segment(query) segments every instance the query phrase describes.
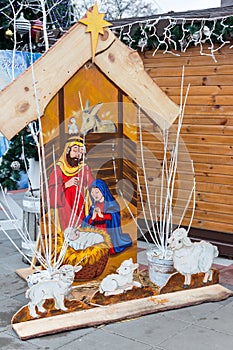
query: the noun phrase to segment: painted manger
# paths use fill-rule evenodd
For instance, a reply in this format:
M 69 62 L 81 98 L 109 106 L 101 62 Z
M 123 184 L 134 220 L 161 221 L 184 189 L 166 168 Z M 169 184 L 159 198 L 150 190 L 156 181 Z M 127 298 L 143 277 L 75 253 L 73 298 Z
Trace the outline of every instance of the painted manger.
M 110 238 L 108 234 L 103 230 L 97 229 L 91 228 L 84 228 L 80 229 L 76 228 L 71 228 L 75 233 L 75 238 L 73 233 L 68 233 L 66 229 L 65 233 L 59 230 L 57 237 L 57 246 L 56 250 L 58 255 L 64 248 L 64 243 L 67 244 L 66 254 L 64 255 L 63 264 L 68 265 L 76 266 L 77 265 L 82 266 L 81 270 L 75 273 L 74 281 L 92 280 L 102 274 L 108 262 L 109 258 L 109 252 L 111 244 Z M 78 238 L 76 237 L 78 232 Z
M 96 6 L 76 25 L 32 67 L 36 80 L 32 80 L 32 69 L 27 71 L 0 93 L 2 112 L 0 119 L 1 130 L 9 139 L 26 124 L 38 118 L 39 130 L 35 130 L 35 124 L 30 123 L 31 131 L 39 150 L 41 170 L 41 231 L 38 236 L 37 247 L 33 252 L 36 260 L 41 264 L 40 268 L 33 261 L 32 268 L 17 272 L 27 277 L 28 287 L 26 295 L 30 301 L 13 317 L 12 326 L 22 340 L 35 336 L 104 323 L 168 309 L 207 301 L 224 299 L 231 295 L 230 291 L 218 285 L 218 272 L 211 270 L 213 256 L 209 258 L 210 263 L 199 269 L 188 271 L 188 284 L 183 270 L 179 269 L 160 285 L 149 280 L 148 272 L 138 271 L 137 256 L 137 229 L 148 242 L 147 235 L 142 230 L 139 224 L 140 215 L 144 217 L 149 234 L 155 246 L 160 248 L 159 257 L 164 260 L 169 250 L 169 240 L 174 230 L 172 219 L 174 202 L 180 198 L 172 193 L 176 188 L 177 178 L 179 133 L 170 132 L 171 137 L 168 141 L 168 129 L 179 114 L 178 131 L 181 127 L 184 108 L 176 105 L 167 97 L 146 73 L 138 54 L 120 42 L 107 27 L 109 23 L 104 21 Z M 159 141 L 162 148 L 162 178 L 159 195 L 161 204 L 158 211 L 156 199 L 153 203 L 157 219 L 154 225 L 149 191 L 142 135 L 147 138 L 148 128 L 141 126 L 144 119 L 159 132 L 153 136 Z M 102 20 L 96 47 L 86 31 L 85 25 L 89 25 L 92 35 L 96 29 L 94 22 L 99 16 Z M 191 189 L 186 200 L 183 211 L 185 212 L 194 196 L 195 183 L 191 182 Z M 203 288 L 203 273 L 209 273 L 205 288 Z M 64 51 L 72 46 L 72 52 L 64 58 Z M 159 162 L 159 157 L 152 166 L 153 172 Z M 175 147 L 170 149 L 170 142 L 175 140 Z M 190 178 L 194 181 L 192 162 Z M 9 97 L 13 95 L 15 99 L 14 105 Z M 29 237 L 21 234 L 27 243 Z M 138 153 L 142 161 L 138 165 Z M 49 324 L 43 321 L 45 317 L 49 320 Z M 6 115 L 9 123 L 5 123 Z

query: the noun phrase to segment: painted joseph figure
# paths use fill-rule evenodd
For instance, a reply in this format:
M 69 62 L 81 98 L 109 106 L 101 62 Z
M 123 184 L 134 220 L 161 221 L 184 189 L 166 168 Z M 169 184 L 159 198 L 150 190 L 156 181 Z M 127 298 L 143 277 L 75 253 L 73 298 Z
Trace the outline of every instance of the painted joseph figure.
M 76 138 L 69 139 L 65 146 L 63 153 L 57 163 L 55 168 L 51 173 L 49 181 L 50 207 L 58 210 L 59 222 L 63 232 L 67 227 L 80 225 L 88 209 L 89 203 L 89 197 L 88 188 L 94 179 L 92 175 L 89 167 L 84 161 L 85 146 L 82 138 Z

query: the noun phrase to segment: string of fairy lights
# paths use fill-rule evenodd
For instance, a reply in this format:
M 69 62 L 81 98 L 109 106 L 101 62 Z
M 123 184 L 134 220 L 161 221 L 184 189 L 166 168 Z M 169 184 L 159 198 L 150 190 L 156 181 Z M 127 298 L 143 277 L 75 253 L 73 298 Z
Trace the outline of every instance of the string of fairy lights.
M 158 50 L 163 50 L 164 53 L 169 53 L 179 56 L 180 52 L 184 52 L 192 45 L 200 47 L 200 54 L 210 56 L 216 61 L 215 53 L 225 45 L 230 43 L 233 36 L 233 16 L 229 16 L 212 18 L 182 18 L 166 16 L 160 16 L 156 18 L 152 18 L 142 21 L 137 21 L 112 27 L 112 29 L 117 36 L 126 44 L 133 49 L 138 49 L 142 51 L 151 50 L 153 51 L 152 55 L 155 55 Z M 229 46 L 232 48 L 233 44 Z

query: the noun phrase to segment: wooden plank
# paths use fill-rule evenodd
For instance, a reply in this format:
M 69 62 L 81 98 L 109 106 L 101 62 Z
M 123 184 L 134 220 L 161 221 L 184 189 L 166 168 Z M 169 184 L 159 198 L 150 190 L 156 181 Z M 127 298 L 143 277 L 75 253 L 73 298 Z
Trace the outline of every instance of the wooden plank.
M 219 195 L 218 193 L 202 192 L 197 192 L 196 195 L 197 201 L 209 202 L 213 202 L 226 204 L 229 205 L 233 205 L 233 198 L 232 194 L 228 195 L 224 194 Z
M 217 192 L 211 192 L 205 191 L 205 184 L 203 184 L 204 191 L 197 191 L 196 194 L 196 200 L 199 201 L 209 202 L 222 203 L 228 205 L 233 205 L 233 199 L 232 192 L 227 194 L 226 193 L 222 194 Z M 179 198 L 188 198 L 188 194 L 190 193 L 190 190 L 179 189 Z M 177 198 L 177 188 L 175 188 L 174 191 L 174 198 Z M 152 190 L 156 187 L 150 186 L 151 188 L 151 193 L 152 197 L 154 195 L 154 191 Z M 142 188 L 142 192 L 144 196 L 146 193 L 145 188 Z M 159 192 L 160 186 L 158 186 L 158 194 Z
M 199 183 L 212 183 L 226 185 L 232 185 L 233 181 L 232 179 L 232 175 L 219 175 L 211 174 L 203 172 L 196 172 L 195 174 L 196 182 Z M 161 171 L 158 170 L 160 169 L 155 169 L 155 171 L 151 170 L 146 173 L 147 174 L 147 178 L 149 182 L 150 183 L 154 181 L 160 181 Z M 178 180 L 183 182 L 184 180 L 189 181 L 187 180 L 192 181 L 190 173 L 184 172 L 178 172 Z M 143 175 L 142 173 L 139 177 L 142 182 L 143 178 Z
M 229 184 L 220 184 L 212 182 L 204 182 L 196 181 L 196 191 L 199 192 L 206 192 L 232 195 L 233 191 L 233 181 Z M 174 189 L 178 189 L 181 191 L 190 191 L 192 188 L 193 184 L 193 180 L 191 177 L 191 175 L 187 175 L 187 180 L 183 179 L 178 176 L 177 175 L 177 180 L 174 185 Z M 155 177 L 149 176 L 152 174 L 147 174 L 147 179 L 149 188 L 153 194 L 156 188 L 158 193 L 160 193 L 161 178 L 159 177 Z M 142 174 L 139 178 L 140 183 L 143 184 L 144 182 L 144 177 Z
M 190 132 L 189 134 L 183 133 L 181 135 L 182 140 L 184 141 L 186 145 L 191 144 L 209 144 L 216 145 L 214 144 L 227 145 L 232 145 L 233 143 L 233 135 L 223 135 L 225 134 L 220 135 L 204 134 L 205 133 L 199 134 L 194 134 Z M 144 129 L 148 130 L 146 131 L 148 132 L 143 132 L 143 142 L 146 146 L 147 142 L 157 142 L 161 143 L 161 135 L 160 135 L 156 133 L 154 128 L 152 129 L 148 127 L 150 126 L 144 125 Z
M 229 145 L 203 144 L 197 144 L 193 143 L 192 145 L 191 143 L 186 145 L 188 150 L 190 154 L 195 153 L 205 154 L 226 155 L 232 156 L 233 154 L 233 146 Z M 145 145 L 149 150 L 162 154 L 162 152 L 160 153 L 158 151 L 162 150 L 163 146 L 161 142 L 151 141 L 147 141 L 146 145 Z M 182 149 L 179 153 L 183 153 Z
M 211 213 L 211 215 L 215 215 L 215 213 L 220 214 L 227 214 L 226 217 L 228 221 L 227 222 L 228 223 L 232 223 L 232 220 L 228 215 L 232 216 L 232 205 L 229 204 L 229 205 L 221 203 L 215 202 L 216 203 L 210 202 L 199 201 L 198 198 L 195 203 L 195 218 L 202 218 L 199 214 L 200 212 Z M 177 202 L 175 198 L 174 203 L 174 205 L 176 214 L 180 207 L 180 213 L 182 214 L 187 203 L 187 201 L 180 198 Z M 189 217 L 191 216 L 191 209 L 192 211 L 193 202 L 191 201 L 186 215 Z M 154 210 L 154 206 L 153 202 L 154 198 L 150 193 L 152 211 Z M 138 207 L 141 211 L 142 208 L 140 204 L 139 203 Z M 219 218 L 219 222 L 226 222 L 225 220 L 220 220 Z M 147 197 L 145 193 L 144 196 L 145 200 L 147 200 Z M 157 204 L 157 209 L 159 209 L 159 204 Z M 165 204 L 165 198 L 164 196 L 163 201 Z M 147 212 L 148 216 L 149 218 L 149 212 Z M 211 220 L 212 221 L 217 221 L 215 220 Z M 210 220 L 210 216 L 208 219 Z
M 194 164 L 199 163 L 201 163 L 208 164 L 233 166 L 233 159 L 231 155 L 225 155 L 227 156 L 219 155 L 207 154 L 193 153 L 194 152 L 190 153 L 190 157 L 194 162 Z M 179 160 L 181 161 L 185 161 L 187 158 L 187 154 L 182 154 L 182 152 L 179 156 Z M 232 167 L 232 171 L 233 173 L 233 169 Z
M 231 64 L 223 64 L 205 65 L 203 63 L 198 66 L 198 67 L 190 65 L 191 64 L 185 66 L 185 79 L 188 80 L 190 76 L 206 76 L 227 75 L 232 74 L 233 69 L 233 65 Z M 181 66 L 179 61 L 177 66 L 174 59 L 174 66 L 170 67 L 167 67 L 163 65 L 159 66 L 154 65 L 154 66 L 149 67 L 145 66 L 145 69 L 150 76 L 155 77 L 175 77 L 179 74 L 176 73 L 181 69 Z M 177 61 L 180 60 L 176 58 Z
M 195 178 L 196 176 L 196 181 L 199 182 L 206 183 L 204 182 L 210 183 L 229 184 L 231 185 L 233 181 L 232 179 L 232 175 L 216 175 L 203 172 L 203 173 L 201 172 L 197 173 L 196 171 Z
M 203 105 L 214 106 L 219 106 L 217 105 L 224 106 L 232 106 L 233 104 L 231 97 L 232 96 L 226 95 L 222 95 L 218 96 L 214 95 L 202 95 L 192 96 L 188 95 L 187 101 L 187 105 L 194 105 L 199 106 Z M 180 102 L 180 96 L 172 95 L 167 95 L 177 104 L 181 103 Z M 232 68 L 233 70 L 233 65 Z
M 182 162 L 185 163 L 189 163 L 191 158 L 194 162 L 194 166 L 197 163 L 220 165 L 233 166 L 233 159 L 231 155 L 220 155 L 206 154 L 190 152 L 180 152 L 178 158 L 178 170 L 182 170 Z M 150 162 L 154 163 L 154 166 L 156 166 L 156 161 L 164 159 L 162 157 L 162 152 L 158 152 L 154 151 L 149 154 L 149 152 L 145 152 L 144 155 L 146 163 Z M 233 169 L 232 167 L 232 171 L 233 173 Z
M 226 95 L 227 96 L 231 96 L 233 93 L 233 86 L 226 86 L 218 85 L 208 86 L 202 85 L 200 86 L 190 86 L 188 96 L 204 96 L 202 95 L 209 96 L 222 96 Z M 161 89 L 169 96 L 180 96 L 181 91 L 179 87 L 165 86 L 160 86 Z M 185 96 L 185 91 L 183 92 L 184 96 Z
M 206 135 L 219 136 L 223 135 L 225 136 L 229 136 L 229 138 L 224 137 L 227 141 L 230 145 L 233 138 L 233 126 L 221 125 L 205 125 L 187 124 L 183 123 L 181 130 L 181 138 L 186 137 L 188 133 L 195 137 L 196 135 L 201 134 L 203 138 L 199 140 L 203 141 Z M 161 142 L 162 140 L 161 136 L 159 133 L 159 128 L 155 126 L 153 127 L 150 126 L 149 123 L 143 123 L 143 133 L 142 138 L 143 142 L 146 141 L 151 141 L 156 140 Z M 170 129 L 170 137 L 171 141 L 175 141 L 176 137 L 176 127 Z M 215 139 L 212 139 L 212 142 L 215 143 Z M 188 106 L 191 108 L 194 106 Z M 193 142 L 188 142 L 191 143 Z
M 226 222 L 226 220 L 220 221 L 215 219 L 214 214 L 211 215 L 211 212 L 210 214 L 205 216 L 205 214 L 203 213 L 199 213 L 198 216 L 195 212 L 194 219 L 199 223 L 209 223 L 207 228 L 213 231 L 221 231 L 225 232 L 225 229 L 228 228 L 233 228 L 233 226 L 232 222 Z M 181 224 L 181 225 L 187 226 L 189 225 L 191 216 L 190 213 L 188 214 L 186 214 Z M 181 216 L 179 215 L 173 215 L 173 223 L 180 223 Z M 222 230 L 218 230 L 221 226 Z M 192 225 L 192 227 L 198 227 L 193 225 Z M 210 224 L 211 222 L 211 226 Z
M 210 217 L 208 217 L 204 219 L 199 217 L 195 215 L 192 222 L 192 227 L 207 230 L 221 232 L 225 232 L 233 235 L 233 225 L 231 224 L 217 221 L 213 221 L 208 218 Z M 189 215 L 185 215 L 181 224 L 181 225 L 185 226 L 189 226 L 191 216 Z M 173 224 L 177 225 L 181 223 L 180 222 L 181 216 L 179 216 L 173 215 Z M 143 213 L 139 211 L 138 216 L 139 219 L 140 217 L 140 220 L 144 220 L 144 218 Z M 146 211 L 146 216 L 148 221 L 150 226 L 150 216 L 148 211 Z M 210 238 L 206 237 L 206 241 Z
M 200 163 L 196 162 L 194 165 L 194 171 L 198 173 L 207 173 L 211 175 L 218 175 L 216 174 L 223 175 L 232 175 L 232 173 L 233 169 L 231 165 L 227 165 L 211 164 Z M 156 169 L 155 164 L 150 161 L 148 161 L 148 165 L 146 167 L 147 171 L 151 173 L 153 171 L 157 173 L 156 171 L 161 171 L 161 167 L 157 168 Z M 185 173 L 183 170 L 183 169 L 187 163 L 187 162 L 182 164 L 182 169 L 180 169 L 181 167 L 181 163 L 179 168 L 178 171 L 180 173 Z
M 230 135 L 213 135 L 209 134 L 209 135 L 203 133 L 202 135 L 192 134 L 193 133 L 185 134 L 183 133 L 181 136 L 183 141 L 187 144 L 189 143 L 212 144 L 232 145 L 233 141 L 233 137 Z
M 208 209 L 204 210 L 195 209 L 195 212 L 194 217 L 197 219 L 207 221 L 205 220 L 220 223 L 225 223 L 231 225 L 233 225 L 233 218 L 232 214 L 228 214 L 216 212 L 212 212 L 209 210 Z M 176 210 L 176 215 L 180 213 L 181 216 L 183 212 L 183 208 L 182 207 L 179 211 L 177 207 Z M 187 217 L 191 217 L 191 210 L 187 210 L 186 215 Z
M 221 232 L 232 234 L 233 232 L 233 225 L 228 224 L 224 223 L 214 222 L 206 220 L 202 220 L 197 218 L 194 218 L 192 222 L 192 227 L 201 229 L 206 230 Z M 184 220 L 181 224 L 186 226 L 189 225 L 189 221 L 191 220 L 185 219 Z M 205 238 L 208 239 L 208 237 Z
M 207 210 L 209 212 L 216 213 L 227 214 L 232 215 L 232 206 L 230 205 L 226 205 L 221 203 L 205 202 L 200 201 L 196 201 L 196 206 L 194 207 L 198 210 L 206 211 Z M 197 215 L 198 217 L 198 212 Z
M 200 126 L 199 124 L 206 126 L 212 127 L 219 126 L 223 126 L 232 127 L 232 118 L 233 120 L 232 114 L 227 115 L 225 114 L 221 114 L 219 111 L 219 114 L 215 113 L 202 113 L 196 114 L 196 110 L 194 114 L 189 113 L 185 113 L 183 121 L 182 125 L 183 124 L 184 124 L 188 125 L 189 123 L 192 125 Z M 160 140 L 162 140 L 162 136 L 160 132 L 159 133 L 159 128 L 155 126 L 157 125 L 151 126 L 150 121 L 147 117 L 147 119 L 142 119 L 141 122 L 142 126 L 143 138 L 144 140 L 144 134 L 147 133 L 156 138 Z M 176 121 L 170 129 L 170 134 L 173 133 L 174 135 L 177 128 L 177 123 Z M 229 106 L 222 107 L 225 108 L 229 108 Z M 193 106 L 189 105 L 190 108 L 193 108 Z M 200 106 L 201 110 L 202 106 Z M 213 120 L 213 124 L 211 123 Z
M 24 340 L 48 334 L 58 333 L 59 332 L 81 328 L 95 326 L 93 325 L 105 324 L 125 319 L 128 319 L 144 315 L 192 305 L 197 305 L 206 302 L 220 301 L 226 299 L 232 295 L 232 291 L 218 284 L 209 286 L 166 294 L 162 294 L 158 296 L 123 302 L 102 307 L 55 316 L 44 319 L 38 319 L 20 323 L 12 324 L 14 330 L 22 340 Z
M 211 115 L 209 114 L 218 115 L 232 115 L 232 106 L 217 105 L 213 106 L 203 105 L 199 105 L 198 107 L 194 105 L 187 105 L 185 109 L 185 115 L 192 114 L 192 115 L 196 113 L 198 116 L 199 114 L 206 115 L 204 114 Z
M 185 81 L 186 88 L 188 84 L 191 84 L 191 86 L 211 86 L 215 85 L 226 86 L 230 86 L 232 85 L 232 81 L 233 75 L 231 74 L 232 75 L 228 75 L 206 76 L 189 76 Z M 181 75 L 182 69 L 181 68 L 180 73 L 180 75 L 178 70 L 177 75 L 176 77 L 162 76 L 157 77 L 152 75 L 150 75 L 153 80 L 159 85 L 157 86 L 166 86 L 164 85 L 175 87 L 180 87 L 181 81 Z
M 157 51 L 155 55 L 153 55 L 153 51 L 147 51 L 142 54 L 143 60 L 145 63 L 145 65 L 151 65 L 155 66 L 155 61 L 157 65 L 169 66 L 173 66 L 175 65 L 179 66 L 188 65 L 216 65 L 216 63 L 211 56 L 200 55 L 200 48 L 198 45 L 197 47 L 191 46 L 184 52 L 179 52 L 179 56 L 174 57 L 174 56 L 168 54 L 164 55 L 162 50 Z M 215 52 L 215 57 L 217 61 L 217 64 L 232 64 L 232 49 L 229 49 L 229 46 L 225 45 L 223 48 Z M 205 48 L 205 52 L 210 50 L 206 50 L 208 44 L 203 46 Z
M 179 109 L 153 81 L 148 74 L 144 71 L 143 63 L 138 53 L 126 47 L 120 40 L 116 39 L 109 49 L 105 52 L 96 56 L 95 61 L 96 65 L 118 86 L 140 106 L 150 117 L 154 121 L 163 129 L 168 128 L 174 121 L 179 113 Z M 157 101 L 160 101 L 159 105 Z
M 233 175 L 232 174 L 233 169 L 231 165 L 227 165 L 211 164 L 197 163 L 197 161 L 194 165 L 195 172 L 203 172 L 211 174 L 229 175 Z
M 24 280 L 26 280 L 27 276 L 38 270 L 36 270 L 31 267 L 26 268 L 18 269 L 14 272 L 16 272 L 18 276 L 22 278 Z
M 207 115 L 202 115 L 204 116 L 197 115 L 199 116 L 191 115 L 186 115 L 184 118 L 184 122 L 185 124 L 202 125 L 211 125 L 213 126 L 218 125 L 233 126 L 233 117 L 229 115 L 225 116 L 215 115 L 217 116 Z
M 168 54 L 164 56 L 163 50 L 158 50 L 154 56 L 153 54 L 154 51 L 147 51 L 142 54 L 143 60 L 147 65 L 153 65 L 153 62 L 156 62 L 157 65 L 163 65 L 168 67 L 170 66 L 197 65 L 197 66 L 205 64 L 205 65 L 222 64 L 232 64 L 232 49 L 229 48 L 226 44 L 223 48 L 215 52 L 215 57 L 218 62 L 214 62 L 213 58 L 209 56 L 200 55 L 200 46 L 193 47 L 195 46 L 190 46 L 185 52 L 181 52 L 175 51 L 179 54 L 178 58 Z M 208 43 L 206 46 L 204 43 L 203 47 L 206 53 L 208 50 Z
M 233 193 L 233 182 L 232 180 L 232 184 L 228 185 L 227 184 L 221 185 L 223 184 L 208 183 L 204 183 L 198 182 L 197 185 L 197 191 L 200 192 L 208 192 L 222 194 L 227 194 L 232 195 Z

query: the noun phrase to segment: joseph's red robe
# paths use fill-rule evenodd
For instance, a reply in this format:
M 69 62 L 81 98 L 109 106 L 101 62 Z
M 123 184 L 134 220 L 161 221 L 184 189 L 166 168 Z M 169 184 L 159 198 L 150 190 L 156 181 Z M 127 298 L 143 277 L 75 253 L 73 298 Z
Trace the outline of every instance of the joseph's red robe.
M 57 171 L 53 170 L 50 176 L 49 183 L 50 205 L 51 209 L 52 208 L 58 209 L 59 220 L 61 228 L 63 232 L 68 226 L 76 226 L 80 224 L 85 215 L 84 204 L 85 192 L 91 183 L 94 179 L 88 166 L 84 165 L 76 174 L 72 176 L 68 176 L 63 173 L 58 165 L 56 165 L 56 170 Z M 73 177 L 79 177 L 79 185 L 65 188 L 65 183 Z

